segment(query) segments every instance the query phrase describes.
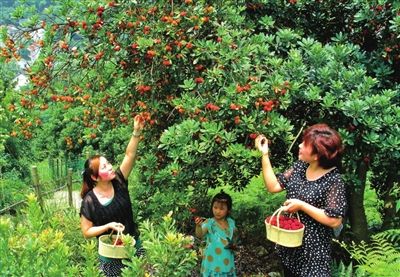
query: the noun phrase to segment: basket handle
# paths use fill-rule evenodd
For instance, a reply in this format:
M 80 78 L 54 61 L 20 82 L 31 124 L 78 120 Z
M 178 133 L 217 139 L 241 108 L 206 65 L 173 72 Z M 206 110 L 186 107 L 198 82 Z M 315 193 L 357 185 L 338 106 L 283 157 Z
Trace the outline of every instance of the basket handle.
M 117 240 L 118 242 L 119 237 L 122 237 L 122 232 L 123 231 L 119 230 L 117 231 L 117 235 L 114 243 L 113 246 L 116 246 Z M 113 229 L 112 233 L 114 231 Z
M 276 214 L 277 217 L 277 227 L 280 228 L 279 219 L 280 214 L 281 214 L 284 209 L 284 206 L 282 206 L 276 210 L 272 215 L 268 223 L 269 225 L 272 219 Z M 297 217 L 299 222 L 301 222 L 300 219 L 298 212 L 296 212 Z

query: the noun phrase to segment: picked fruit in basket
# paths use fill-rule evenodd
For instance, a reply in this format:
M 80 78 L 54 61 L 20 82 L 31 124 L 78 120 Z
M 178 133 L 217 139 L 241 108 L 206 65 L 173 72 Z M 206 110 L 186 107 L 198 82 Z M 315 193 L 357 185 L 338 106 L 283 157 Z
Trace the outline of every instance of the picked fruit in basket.
M 103 240 L 104 243 L 111 245 L 122 246 L 129 245 L 133 245 L 135 241 L 134 240 L 132 236 L 122 234 L 124 235 L 118 236 L 120 237 L 115 237 L 115 234 L 112 238 L 108 235 L 106 239 Z
M 113 239 L 112 244 L 115 245 L 123 245 L 123 241 L 119 238 L 117 240 Z
M 272 217 L 270 216 L 266 218 L 266 222 L 272 225 L 283 229 L 290 230 L 298 230 L 303 228 L 304 226 L 298 219 L 291 217 L 286 216 L 282 216 L 276 217 L 278 216 L 274 216 Z M 279 220 L 279 227 L 278 224 L 278 218 Z

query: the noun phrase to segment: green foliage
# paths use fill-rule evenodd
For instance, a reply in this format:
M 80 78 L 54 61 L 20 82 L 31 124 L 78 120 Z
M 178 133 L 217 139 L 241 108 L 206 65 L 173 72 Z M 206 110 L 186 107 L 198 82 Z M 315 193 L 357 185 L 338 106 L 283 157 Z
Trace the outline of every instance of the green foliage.
M 156 195 L 157 201 L 165 200 L 164 211 L 177 197 L 179 209 L 189 207 L 198 199 L 183 195 L 188 192 L 205 196 L 209 187 L 228 184 L 239 190 L 244 188 L 260 170 L 258 158 L 249 148 L 253 147 L 252 139 L 259 133 L 265 133 L 270 141 L 275 166 L 287 166 L 290 154 L 294 154 L 296 147 L 287 152 L 301 126 L 323 121 L 340 131 L 346 146 L 344 161 L 344 177 L 350 188 L 363 188 L 365 181 L 358 170 L 365 167 L 381 178 L 374 188 L 380 193 L 379 188 L 392 189 L 386 177 L 393 173 L 393 180 L 398 180 L 397 166 L 400 147 L 398 65 L 398 4 L 390 1 L 260 1 L 253 3 L 230 1 L 119 1 L 117 5 L 92 0 L 74 1 L 58 1 L 46 10 L 48 17 L 42 22 L 32 7 L 18 6 L 14 14 L 20 21 L 16 34 L 3 32 L 0 62 L 11 64 L 21 58 L 23 47 L 34 45 L 40 48 L 40 56 L 25 69 L 30 81 L 18 94 L 7 93 L 7 102 L 10 115 L 6 120 L 15 123 L 3 131 L 25 139 L 36 139 L 34 150 L 52 153 L 57 148 L 77 155 L 86 149 L 105 152 L 111 161 L 121 154 L 122 141 L 128 136 L 133 117 L 140 113 L 145 120 L 147 128 L 143 142 L 146 153 L 137 164 L 143 176 L 138 180 L 151 188 L 141 195 Z M 28 32 L 41 28 L 45 35 L 39 38 Z M 167 197 L 160 192 L 175 192 Z M 365 218 L 362 213 L 353 218 Z M 10 87 L 8 77 L 4 83 Z M 152 201 L 144 199 L 142 204 Z
M 86 240 L 81 233 L 80 222 L 75 209 L 71 209 L 57 203 L 47 208 L 53 210 L 46 219 L 48 226 L 53 229 L 62 231 L 64 240 L 73 254 L 69 259 L 71 263 L 78 266 L 81 271 L 86 267 L 90 270 L 97 269 L 98 262 L 97 247 L 96 239 Z M 92 275 L 84 275 L 88 277 Z M 88 265 L 92 264 L 92 266 Z
M 160 222 L 156 224 L 147 220 L 140 225 L 141 238 L 146 254 L 142 257 L 135 257 L 130 261 L 123 261 L 127 267 L 123 271 L 123 276 L 147 276 L 151 275 L 156 276 L 189 276 L 195 265 L 197 260 L 197 255 L 195 251 L 184 247 L 191 243 L 190 238 L 178 232 L 175 226 L 175 221 L 172 217 L 172 211 L 168 215 L 164 216 Z
M 27 185 L 22 179 L 18 171 L 16 170 L 12 170 L 3 174 L 0 178 L 0 194 L 1 192 L 0 201 L 0 207 L 3 208 L 7 206 L 22 200 L 25 199 L 26 194 L 33 191 L 33 188 Z
M 305 37 L 309 36 L 324 44 L 333 41 L 342 43 L 349 42 L 359 46 L 366 53 L 365 62 L 369 73 L 382 80 L 382 85 L 390 87 L 392 81 L 399 82 L 399 61 L 398 57 L 399 51 L 398 45 L 399 31 L 399 6 L 398 2 L 386 0 L 360 1 L 338 1 L 334 2 L 328 1 L 276 1 L 265 0 L 247 4 L 247 12 L 255 22 L 266 14 L 274 20 L 274 29 L 292 28 Z
M 82 245 L 83 247 L 83 255 L 85 263 L 83 264 L 82 265 L 82 260 L 76 260 L 76 264 L 81 265 L 78 267 L 82 269 L 80 271 L 82 276 L 91 276 L 96 277 L 105 276 L 99 270 L 99 261 L 97 252 L 98 250 L 98 245 L 95 240 L 89 240 L 91 241 L 78 245 L 80 246 L 78 250 L 79 252 L 77 253 L 82 253 Z
M 98 269 L 98 263 L 97 244 L 95 239 L 86 241 L 81 233 L 75 210 L 68 210 L 53 206 L 48 210 L 42 211 L 33 195 L 29 195 L 28 203 L 19 216 L 12 221 L 6 217 L 0 217 L 0 253 L 2 257 L 0 264 L 0 274 L 6 276 L 102 276 Z M 136 257 L 126 263 L 127 267 L 124 271 L 124 276 L 145 276 L 145 272 L 150 272 L 160 276 L 188 276 L 195 266 L 197 259 L 196 252 L 185 247 L 191 244 L 191 239 L 178 232 L 176 226 L 176 222 L 169 214 L 161 219 L 158 224 L 146 221 L 140 227 L 142 244 L 146 250 L 146 256 L 140 258 Z M 136 250 L 131 249 L 132 256 Z
M 1 243 L 0 249 L 2 258 L 2 263 L 0 267 L 1 275 L 21 276 L 25 275 L 30 276 L 36 276 L 40 275 L 51 276 L 60 276 L 64 274 L 69 274 L 66 270 L 69 262 L 68 259 L 71 254 L 70 250 L 64 241 L 62 232 L 51 228 L 45 224 L 44 217 L 35 199 L 32 195 L 28 197 L 28 205 L 26 209 L 26 221 L 22 224 L 14 224 L 9 221 L 2 218 L 2 233 L 0 237 Z M 17 268 L 14 264 L 18 264 Z
M 247 166 L 258 161 L 259 155 L 239 144 L 235 143 L 236 139 L 234 134 L 226 131 L 221 123 L 211 122 L 206 122 L 200 123 L 190 119 L 172 127 L 165 131 L 161 137 L 159 148 L 167 151 L 167 157 L 172 161 L 168 168 L 172 169 L 168 175 L 173 175 L 171 178 L 178 183 L 194 179 L 201 184 L 206 184 L 210 187 L 214 187 L 221 184 L 221 182 L 227 183 L 236 188 L 242 187 L 244 183 L 257 173 Z M 156 175 L 155 179 L 163 182 L 170 176 L 165 176 L 162 170 Z M 218 160 L 212 159 L 216 155 L 222 158 Z M 176 166 L 176 173 L 171 174 Z M 163 175 L 159 177 L 157 175 Z
M 158 2 L 135 5 L 125 0 L 117 5 L 100 6 L 93 1 L 82 1 L 76 4 L 64 3 L 70 10 L 68 19 L 63 18 L 63 9 L 57 11 L 62 15 L 57 19 L 52 18 L 45 28 L 46 33 L 40 57 L 30 68 L 32 81 L 25 90 L 25 103 L 14 103 L 18 107 L 31 107 L 30 101 L 34 101 L 35 110 L 45 104 L 51 109 L 64 110 L 60 132 L 54 132 L 60 147 L 76 152 L 91 144 L 96 148 L 110 149 L 113 156 L 118 150 L 118 137 L 125 137 L 125 131 L 117 131 L 137 113 L 142 113 L 151 126 L 146 142 L 158 158 L 155 169 L 168 170 L 172 159 L 178 169 L 185 171 L 189 165 L 194 172 L 180 177 L 187 185 L 189 176 L 199 178 L 199 182 L 213 186 L 217 183 L 229 183 L 238 188 L 244 187 L 255 173 L 244 165 L 254 161 L 245 148 L 252 145 L 249 134 L 267 133 L 278 153 L 277 163 L 284 161 L 283 153 L 293 138 L 292 131 L 297 129 L 303 120 L 308 123 L 323 120 L 340 129 L 346 143 L 351 146 L 348 153 L 348 173 L 353 172 L 351 165 L 361 159 L 359 152 L 378 156 L 384 153 L 392 159 L 398 158 L 394 150 L 400 143 L 397 139 L 399 130 L 392 122 L 397 122 L 396 89 L 379 90 L 383 80 L 368 75 L 366 57 L 357 45 L 337 40 L 329 44 L 327 39 L 318 40 L 303 34 L 312 34 L 312 28 L 307 29 L 306 15 L 311 10 L 315 12 L 315 26 L 321 26 L 326 18 L 344 18 L 366 8 L 366 3 L 341 4 L 334 7 L 328 3 L 314 3 L 302 1 L 294 5 L 277 1 L 252 14 L 243 4 L 234 5 L 230 2 L 208 4 L 201 2 L 190 4 L 176 3 L 158 8 Z M 208 160 L 222 165 L 223 174 L 214 171 L 205 181 L 201 173 L 204 168 L 193 160 Z M 181 124 L 197 128 L 193 123 L 202 124 L 196 137 L 190 137 L 193 144 L 187 149 L 182 149 L 184 140 Z M 290 18 L 297 21 L 284 25 L 281 13 L 276 12 L 283 9 L 302 16 Z M 271 19 L 266 23 L 263 12 L 269 9 L 273 10 Z M 157 148 L 160 136 L 163 144 L 170 146 Z M 47 117 L 43 122 L 52 125 L 52 119 Z M 263 32 L 256 31 L 259 25 L 264 26 Z M 245 20 L 247 16 L 254 18 L 254 22 Z M 31 43 L 33 39 L 27 39 L 24 43 Z M 38 114 L 31 110 L 31 117 Z M 272 31 L 272 19 L 276 22 Z M 348 131 L 350 125 L 356 130 Z M 347 24 L 345 20 L 338 20 L 343 24 Z M 182 132 L 176 137 L 174 132 Z M 178 153 L 183 155 L 176 160 Z
M 29 155 L 29 147 L 26 141 L 22 139 L 13 137 L 12 130 L 14 124 L 12 121 L 13 117 L 11 112 L 14 107 L 9 105 L 11 89 L 15 82 L 13 81 L 14 75 L 16 71 L 16 67 L 10 64 L 4 64 L 0 62 L 0 148 L 0 189 L 1 193 L 0 200 L 0 208 L 18 201 L 25 197 L 23 196 L 30 191 L 29 184 L 29 164 L 31 159 L 31 155 Z
M 393 246 L 399 251 L 400 251 L 400 230 L 398 229 L 390 229 L 376 234 L 375 237 L 378 238 L 383 239 L 394 245 Z
M 364 206 L 368 224 L 371 227 L 379 227 L 382 223 L 382 216 L 379 211 L 382 210 L 383 202 L 383 201 L 378 198 L 376 192 L 369 186 L 367 186 L 365 190 L 364 201 Z
M 394 207 L 397 214 L 400 210 L 400 185 L 399 183 L 395 183 L 395 184 L 390 191 L 390 195 L 394 197 L 394 198 L 398 200 L 395 200 L 396 206 Z
M 397 249 L 389 242 L 384 238 L 388 235 L 377 234 L 372 237 L 370 244 L 362 241 L 358 244 L 353 242 L 350 244 L 346 244 L 342 242 L 340 244 L 344 249 L 350 253 L 352 259 L 354 259 L 357 263 L 357 272 L 356 276 L 393 276 L 397 276 L 400 271 L 400 251 Z M 396 230 L 396 236 L 398 239 L 399 232 Z
M 332 276 L 335 277 L 342 277 L 359 276 L 355 274 L 353 270 L 353 265 L 351 262 L 350 264 L 346 266 L 341 260 L 339 263 L 334 262 L 332 268 Z
M 97 244 L 93 241 L 86 242 L 81 234 L 79 223 L 77 220 L 75 210 L 48 210 L 42 211 L 33 195 L 29 195 L 27 205 L 18 216 L 17 218 L 0 217 L 0 253 L 2 257 L 0 261 L 0 275 L 6 276 L 100 276 L 98 266 Z
M 155 189 L 144 188 L 144 191 L 135 191 L 135 196 L 133 197 L 139 201 L 133 204 L 134 208 L 137 207 L 139 218 L 147 219 L 151 218 L 155 221 L 161 220 L 162 216 L 169 211 L 173 211 L 178 222 L 179 229 L 183 230 L 190 219 L 191 221 L 190 207 L 193 197 L 193 191 L 190 187 L 185 190 L 178 190 L 173 188 Z

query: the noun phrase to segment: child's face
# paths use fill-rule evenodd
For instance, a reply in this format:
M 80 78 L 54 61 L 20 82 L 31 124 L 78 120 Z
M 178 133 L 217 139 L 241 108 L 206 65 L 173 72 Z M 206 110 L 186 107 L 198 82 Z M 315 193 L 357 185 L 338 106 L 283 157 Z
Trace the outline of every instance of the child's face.
M 226 202 L 215 201 L 213 204 L 212 208 L 213 214 L 216 219 L 222 219 L 226 218 L 229 212 L 228 207 Z

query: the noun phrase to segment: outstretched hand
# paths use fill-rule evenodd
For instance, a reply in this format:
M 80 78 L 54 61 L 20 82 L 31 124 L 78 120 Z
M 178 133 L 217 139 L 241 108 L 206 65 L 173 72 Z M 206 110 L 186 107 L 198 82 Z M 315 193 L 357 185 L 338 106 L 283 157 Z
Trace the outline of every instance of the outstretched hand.
M 139 114 L 135 116 L 134 121 L 134 131 L 139 132 L 141 132 L 143 130 L 145 123 L 145 121 L 142 115 Z
M 269 153 L 268 140 L 264 135 L 259 135 L 255 140 L 255 146 L 258 150 L 262 152 L 263 155 L 265 155 Z

